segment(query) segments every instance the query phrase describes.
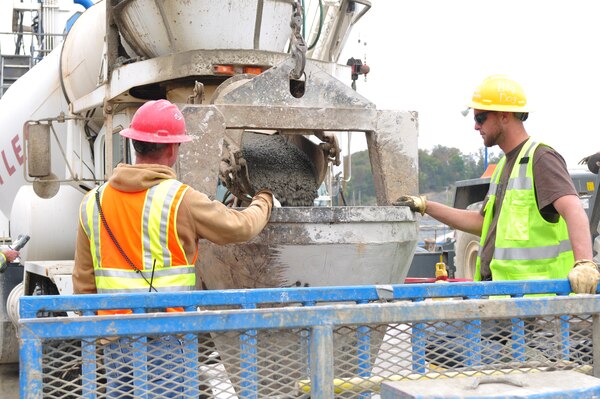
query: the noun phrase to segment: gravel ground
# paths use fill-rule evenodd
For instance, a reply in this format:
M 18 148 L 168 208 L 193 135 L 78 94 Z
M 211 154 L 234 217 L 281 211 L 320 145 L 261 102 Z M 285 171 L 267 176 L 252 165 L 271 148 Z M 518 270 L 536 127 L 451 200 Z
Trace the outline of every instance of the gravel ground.
M 5 399 L 15 399 L 19 398 L 19 368 L 18 364 L 0 364 L 0 396 Z

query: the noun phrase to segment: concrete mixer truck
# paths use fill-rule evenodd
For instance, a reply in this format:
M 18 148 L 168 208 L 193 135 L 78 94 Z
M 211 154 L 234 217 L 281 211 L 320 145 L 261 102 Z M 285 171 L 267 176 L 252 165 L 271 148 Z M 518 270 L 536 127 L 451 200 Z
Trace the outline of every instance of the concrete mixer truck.
M 4 336 L 0 341 L 0 362 L 16 362 L 17 344 L 9 315 L 16 318 L 19 295 L 70 294 L 78 206 L 85 192 L 102 183 L 118 163 L 132 161 L 131 145 L 116 133 L 127 126 L 136 109 L 146 101 L 165 98 L 179 105 L 185 116 L 187 129 L 194 142 L 182 147 L 177 169 L 181 180 L 215 199 L 243 207 L 245 195 L 255 186 L 270 186 L 284 206 L 274 210 L 269 225 L 250 243 L 221 246 L 201 241 L 197 268 L 199 288 L 212 289 L 402 283 L 407 274 L 417 242 L 417 222 L 408 208 L 388 206 L 403 192 L 417 192 L 417 115 L 413 112 L 381 110 L 343 81 L 367 70 L 355 62 L 342 65 L 337 63 L 352 28 L 372 6 L 368 0 L 309 1 L 273 0 L 197 0 L 103 0 L 91 6 L 73 23 L 64 40 L 7 89 L 0 100 L 0 211 L 6 216 L 5 235 L 12 238 L 24 233 L 32 237 L 21 253 L 21 265 L 13 265 L 0 277 L 7 308 L 1 310 Z M 365 134 L 376 188 L 378 207 L 313 207 L 319 185 L 328 182 L 343 153 L 339 136 Z

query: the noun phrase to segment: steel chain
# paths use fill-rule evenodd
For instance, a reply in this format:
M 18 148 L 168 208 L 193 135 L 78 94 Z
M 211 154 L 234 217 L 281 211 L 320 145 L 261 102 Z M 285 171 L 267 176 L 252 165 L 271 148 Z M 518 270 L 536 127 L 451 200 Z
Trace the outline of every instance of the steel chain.
M 302 21 L 302 6 L 298 0 L 293 3 L 293 12 L 290 24 L 292 31 L 292 44 L 291 48 L 292 56 L 296 62 L 294 69 L 290 73 L 290 78 L 295 79 L 300 79 L 303 75 L 306 62 L 306 55 L 307 47 L 301 33 Z

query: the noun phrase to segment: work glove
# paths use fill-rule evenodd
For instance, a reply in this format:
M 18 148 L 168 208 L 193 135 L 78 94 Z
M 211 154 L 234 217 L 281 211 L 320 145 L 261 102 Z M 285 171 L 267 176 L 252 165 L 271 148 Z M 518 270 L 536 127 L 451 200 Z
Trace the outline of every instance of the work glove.
M 272 196 L 272 207 L 275 208 L 279 208 L 281 207 L 281 203 L 280 202 L 270 190 L 266 188 L 262 188 L 264 189 L 259 190 L 257 194 L 257 195 L 261 193 L 266 193 Z
M 580 294 L 595 294 L 600 276 L 597 266 L 592 260 L 579 260 L 574 263 L 573 269 L 569 272 L 568 277 L 571 286 L 571 290 L 575 293 Z
M 418 212 L 422 215 L 424 215 L 426 210 L 426 197 L 421 195 L 422 196 L 417 196 L 403 195 L 396 200 L 392 205 L 399 206 L 407 206 L 414 212 Z
M 279 200 L 272 194 L 273 207 L 276 208 L 281 208 L 281 204 Z

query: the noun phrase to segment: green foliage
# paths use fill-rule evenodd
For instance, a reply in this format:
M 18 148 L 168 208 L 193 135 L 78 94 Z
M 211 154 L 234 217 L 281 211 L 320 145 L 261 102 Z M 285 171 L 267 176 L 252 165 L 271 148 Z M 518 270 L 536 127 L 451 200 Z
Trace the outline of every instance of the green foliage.
M 477 178 L 483 174 L 484 170 L 485 155 L 483 149 L 476 154 L 463 154 L 458 149 L 438 145 L 429 150 L 418 149 L 419 183 L 420 193 L 440 192 L 454 186 L 455 181 Z M 344 193 L 348 205 L 376 205 L 376 200 L 373 179 L 367 150 L 352 154 L 351 170 L 352 180 L 347 183 Z M 488 153 L 488 163 L 497 163 L 500 158 L 498 154 Z
M 370 162 L 367 149 L 364 151 L 353 153 L 351 159 L 351 180 L 348 182 L 344 191 L 345 198 L 348 205 L 376 205 L 376 196 Z

